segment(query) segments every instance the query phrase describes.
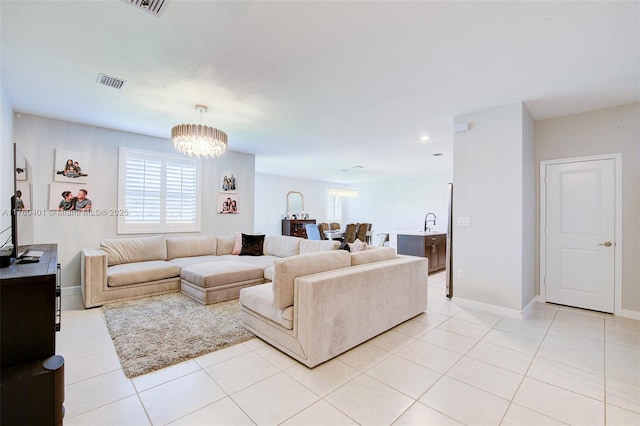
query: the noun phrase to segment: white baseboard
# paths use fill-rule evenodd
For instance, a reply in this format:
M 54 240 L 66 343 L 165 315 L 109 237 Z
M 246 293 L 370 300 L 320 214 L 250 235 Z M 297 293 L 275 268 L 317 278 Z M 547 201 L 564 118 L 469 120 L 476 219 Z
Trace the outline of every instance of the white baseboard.
M 464 307 L 468 307 L 474 309 L 490 312 L 509 317 L 514 318 L 522 319 L 524 316 L 524 311 L 499 306 L 471 300 L 459 298 L 454 296 L 451 300 L 453 304 Z M 530 309 L 534 306 L 530 302 L 525 309 Z M 531 301 L 535 304 L 535 298 Z
M 67 296 L 80 295 L 81 293 L 81 288 L 78 284 L 78 286 L 75 286 L 61 287 L 61 292 L 62 296 Z
M 540 295 L 537 295 L 536 297 L 536 301 L 542 303 L 546 303 L 545 299 Z
M 636 311 L 624 309 L 622 309 L 615 315 L 622 317 L 636 320 L 640 320 L 640 311 Z
M 81 286 L 72 286 L 68 287 L 61 287 L 61 301 L 62 311 L 83 310 L 84 308 L 82 300 Z
M 527 317 L 534 307 L 537 302 L 538 304 L 538 297 L 534 296 L 528 304 L 524 307 L 522 317 L 525 318 Z

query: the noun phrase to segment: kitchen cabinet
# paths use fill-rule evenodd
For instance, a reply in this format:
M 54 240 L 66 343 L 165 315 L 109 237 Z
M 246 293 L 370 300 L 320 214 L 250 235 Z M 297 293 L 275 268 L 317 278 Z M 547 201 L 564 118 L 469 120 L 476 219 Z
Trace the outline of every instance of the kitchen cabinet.
M 410 255 L 429 258 L 429 263 L 428 272 L 431 273 L 446 269 L 446 233 L 420 232 L 399 234 L 397 236 L 397 250 L 398 254 Z

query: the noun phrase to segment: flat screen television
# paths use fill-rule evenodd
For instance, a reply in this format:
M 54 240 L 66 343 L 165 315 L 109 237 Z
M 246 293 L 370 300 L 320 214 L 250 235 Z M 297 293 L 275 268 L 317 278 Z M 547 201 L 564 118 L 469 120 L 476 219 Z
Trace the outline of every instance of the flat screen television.
M 17 186 L 17 175 L 18 171 L 17 162 L 17 148 L 16 143 L 13 143 L 13 194 L 11 197 L 11 239 L 13 247 L 11 257 L 15 259 L 17 257 L 18 249 L 18 233 L 16 204 Z

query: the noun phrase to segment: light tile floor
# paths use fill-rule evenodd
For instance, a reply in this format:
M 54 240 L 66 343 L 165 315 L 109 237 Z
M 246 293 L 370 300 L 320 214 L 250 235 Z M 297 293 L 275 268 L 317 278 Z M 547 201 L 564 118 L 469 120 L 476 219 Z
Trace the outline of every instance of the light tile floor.
M 295 425 L 532 425 L 555 424 L 595 425 L 640 425 L 640 322 L 589 311 L 538 303 L 529 317 L 521 320 L 455 306 L 444 296 L 444 273 L 429 276 L 429 306 L 427 312 L 312 370 L 256 339 L 130 380 L 124 377 L 100 309 L 63 311 L 62 331 L 57 334 L 57 353 L 65 357 L 65 425 L 274 425 L 278 424 Z

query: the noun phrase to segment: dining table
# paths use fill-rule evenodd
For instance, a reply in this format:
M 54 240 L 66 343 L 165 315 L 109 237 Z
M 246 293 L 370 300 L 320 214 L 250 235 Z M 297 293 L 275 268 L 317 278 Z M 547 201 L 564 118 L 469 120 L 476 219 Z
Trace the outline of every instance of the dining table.
M 327 240 L 338 240 L 344 238 L 344 230 L 340 229 L 336 229 L 338 230 L 326 230 L 325 229 L 324 234 Z

